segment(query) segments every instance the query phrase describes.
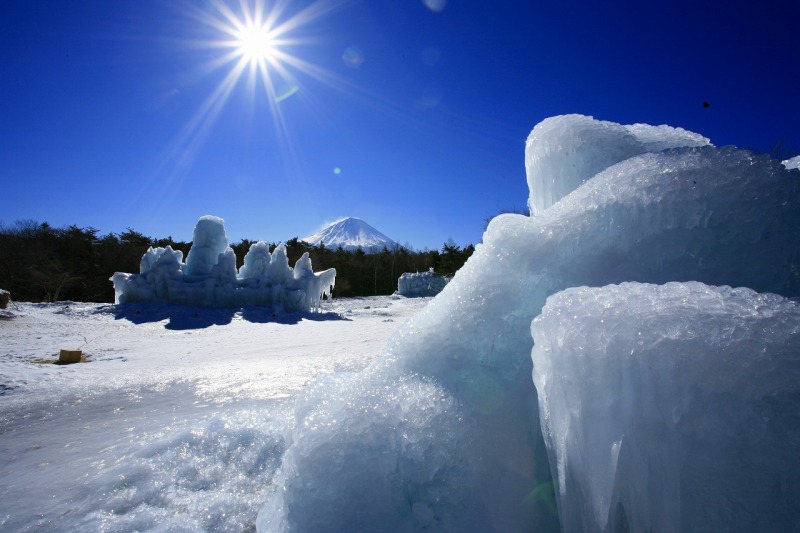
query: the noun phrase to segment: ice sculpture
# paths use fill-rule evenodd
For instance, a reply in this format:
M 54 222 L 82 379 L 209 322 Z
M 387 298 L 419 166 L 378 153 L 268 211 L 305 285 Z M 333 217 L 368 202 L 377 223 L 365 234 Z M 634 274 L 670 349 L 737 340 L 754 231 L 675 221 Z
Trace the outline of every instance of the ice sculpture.
M 296 262 L 294 270 L 289 264 L 284 245 L 279 244 L 270 255 L 268 242 L 254 243 L 244 258 L 244 264 L 237 274 L 235 253 L 229 246 L 222 219 L 214 216 L 202 216 L 194 229 L 192 245 L 184 265 L 181 251 L 175 251 L 170 247 L 149 249 L 140 261 L 140 274 L 115 273 L 111 279 L 114 284 L 116 303 L 157 302 L 216 307 L 267 306 L 287 312 L 318 310 L 322 296 L 330 296 L 335 280 L 335 269 L 314 273 L 307 252 Z
M 404 273 L 399 277 L 397 293 L 403 296 L 434 296 L 442 291 L 451 278 L 436 275 L 433 271 L 432 267 L 428 272 Z

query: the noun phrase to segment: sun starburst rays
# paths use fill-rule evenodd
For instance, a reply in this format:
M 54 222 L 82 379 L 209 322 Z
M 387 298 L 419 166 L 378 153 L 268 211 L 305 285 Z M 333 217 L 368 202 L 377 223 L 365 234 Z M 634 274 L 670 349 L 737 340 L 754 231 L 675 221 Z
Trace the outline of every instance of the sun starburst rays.
M 271 61 L 274 60 L 275 46 L 274 40 L 270 33 L 270 29 L 265 25 L 255 23 L 247 25 L 237 36 L 237 53 L 239 54 L 250 63 L 259 62 L 263 60 Z
M 180 40 L 185 49 L 194 51 L 199 59 L 192 68 L 181 74 L 187 88 L 200 87 L 201 80 L 216 80 L 148 173 L 144 184 L 161 183 L 160 203 L 167 206 L 178 193 L 184 180 L 193 173 L 194 164 L 199 161 L 215 127 L 223 118 L 228 102 L 251 107 L 247 113 L 255 123 L 270 126 L 274 133 L 265 133 L 245 141 L 262 143 L 272 153 L 280 153 L 286 172 L 301 180 L 303 175 L 301 158 L 286 117 L 287 101 L 298 99 L 292 106 L 292 113 L 308 113 L 316 117 L 325 111 L 311 90 L 321 86 L 338 91 L 360 93 L 349 81 L 324 68 L 313 60 L 315 51 L 309 45 L 324 43 L 320 33 L 314 30 L 314 22 L 352 0 L 317 0 L 294 12 L 289 0 L 210 0 L 202 4 L 186 0 L 180 4 L 182 14 L 193 22 L 190 36 Z
M 238 5 L 222 0 L 212 0 L 210 10 L 192 6 L 187 7 L 192 17 L 218 35 L 196 44 L 203 48 L 219 51 L 220 55 L 208 59 L 201 68 L 208 73 L 225 67 L 237 73 L 236 82 L 245 77 L 250 98 L 254 97 L 253 93 L 259 85 L 263 86 L 272 106 L 279 91 L 274 86 L 294 84 L 294 77 L 284 64 L 290 64 L 293 55 L 284 49 L 289 43 L 296 44 L 296 40 L 287 38 L 287 32 L 299 27 L 298 20 L 308 20 L 307 10 L 318 4 L 316 3 L 291 17 L 286 17 L 287 0 L 279 0 L 268 5 L 265 0 L 239 0 Z

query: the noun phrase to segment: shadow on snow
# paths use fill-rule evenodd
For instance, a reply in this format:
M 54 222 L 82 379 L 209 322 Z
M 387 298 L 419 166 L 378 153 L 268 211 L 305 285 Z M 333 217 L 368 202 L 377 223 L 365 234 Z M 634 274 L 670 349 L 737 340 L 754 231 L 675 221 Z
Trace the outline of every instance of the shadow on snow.
M 318 321 L 339 320 L 350 321 L 336 312 L 280 312 L 268 307 L 211 308 L 158 303 L 130 303 L 113 306 L 115 319 L 119 320 L 124 319 L 136 324 L 160 322 L 168 319 L 165 329 L 176 330 L 203 329 L 215 325 L 225 325 L 231 323 L 235 318 L 254 323 L 274 323 L 290 325 L 298 323 L 303 320 Z

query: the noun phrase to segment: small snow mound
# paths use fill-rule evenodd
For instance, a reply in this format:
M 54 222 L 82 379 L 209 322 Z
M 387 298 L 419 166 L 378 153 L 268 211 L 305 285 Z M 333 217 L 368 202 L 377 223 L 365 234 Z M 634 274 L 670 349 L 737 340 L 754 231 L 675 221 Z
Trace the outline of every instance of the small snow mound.
M 276 471 L 286 445 L 282 433 L 281 420 L 265 419 L 264 411 L 242 411 L 233 416 L 221 414 L 197 423 L 193 428 L 170 433 L 156 439 L 144 439 L 137 453 L 78 487 L 76 492 L 86 498 L 80 513 L 65 513 L 59 519 L 59 529 L 101 531 L 209 531 L 232 532 L 251 531 L 253 527 L 252 509 L 261 501 L 269 481 Z

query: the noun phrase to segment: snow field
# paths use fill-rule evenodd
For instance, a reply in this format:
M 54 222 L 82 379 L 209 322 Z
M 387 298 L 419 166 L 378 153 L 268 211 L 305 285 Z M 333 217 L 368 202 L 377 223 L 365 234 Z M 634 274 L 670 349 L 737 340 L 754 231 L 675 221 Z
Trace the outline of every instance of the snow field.
M 330 372 L 359 370 L 383 350 L 389 334 L 429 300 L 380 297 L 325 301 L 322 313 L 272 315 L 271 311 L 255 309 L 228 310 L 174 307 L 161 304 L 132 304 L 120 307 L 66 302 L 55 304 L 16 304 L 13 318 L 0 324 L 0 376 L 3 394 L 0 404 L 0 529 L 19 531 L 99 530 L 252 531 L 257 511 L 271 488 L 271 481 L 291 438 L 293 398 L 309 381 Z M 34 363 L 43 359 L 55 360 L 59 347 L 81 347 L 89 363 L 62 366 Z

